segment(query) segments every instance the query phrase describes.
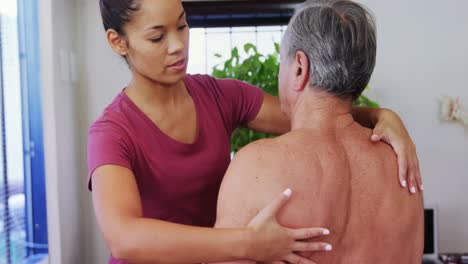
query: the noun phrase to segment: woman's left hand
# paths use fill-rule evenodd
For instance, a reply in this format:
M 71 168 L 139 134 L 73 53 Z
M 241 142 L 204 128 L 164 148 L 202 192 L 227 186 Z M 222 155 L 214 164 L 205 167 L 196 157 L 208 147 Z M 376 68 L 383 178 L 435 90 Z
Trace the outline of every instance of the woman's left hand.
M 408 187 L 409 191 L 414 194 L 418 190 L 423 192 L 423 188 L 416 148 L 405 127 L 399 116 L 393 111 L 386 109 L 381 109 L 382 113 L 379 117 L 372 134 L 371 140 L 375 142 L 380 141 L 384 141 L 392 146 L 397 155 L 399 176 L 401 186 L 405 188 Z

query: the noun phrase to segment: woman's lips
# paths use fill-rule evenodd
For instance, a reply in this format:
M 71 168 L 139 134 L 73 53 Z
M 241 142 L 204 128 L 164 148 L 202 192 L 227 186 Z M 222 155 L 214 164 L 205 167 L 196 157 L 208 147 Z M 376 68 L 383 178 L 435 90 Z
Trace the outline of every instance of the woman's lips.
M 170 69 L 176 71 L 181 71 L 185 70 L 186 66 L 186 61 L 187 60 L 183 59 L 167 67 Z

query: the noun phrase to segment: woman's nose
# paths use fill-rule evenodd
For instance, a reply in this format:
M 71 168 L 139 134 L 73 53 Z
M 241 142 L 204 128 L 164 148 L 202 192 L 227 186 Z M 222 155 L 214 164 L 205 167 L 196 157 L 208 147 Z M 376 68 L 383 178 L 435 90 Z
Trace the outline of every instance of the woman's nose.
M 181 37 L 179 36 L 173 36 L 169 38 L 168 53 L 171 54 L 175 54 L 180 52 L 183 51 L 185 45 Z

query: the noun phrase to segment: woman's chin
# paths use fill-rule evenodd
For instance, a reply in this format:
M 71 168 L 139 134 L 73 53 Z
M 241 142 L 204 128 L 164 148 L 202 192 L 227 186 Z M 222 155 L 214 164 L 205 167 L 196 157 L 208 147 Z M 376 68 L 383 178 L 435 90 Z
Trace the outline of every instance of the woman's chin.
M 184 80 L 184 79 L 186 75 L 186 71 L 181 71 L 183 72 L 173 73 L 168 73 L 161 77 L 160 75 L 159 77 L 152 79 L 155 80 L 157 82 L 168 86 L 177 84 Z

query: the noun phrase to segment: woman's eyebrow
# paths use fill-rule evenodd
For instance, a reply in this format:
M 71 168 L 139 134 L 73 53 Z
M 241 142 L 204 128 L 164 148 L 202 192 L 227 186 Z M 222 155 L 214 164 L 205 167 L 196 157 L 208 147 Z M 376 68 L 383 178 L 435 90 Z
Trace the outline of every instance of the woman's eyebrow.
M 163 25 L 154 25 L 156 26 L 151 26 L 144 29 L 145 31 L 148 30 L 156 29 L 160 29 L 166 27 Z M 178 20 L 180 20 L 185 14 L 185 9 L 179 16 Z

